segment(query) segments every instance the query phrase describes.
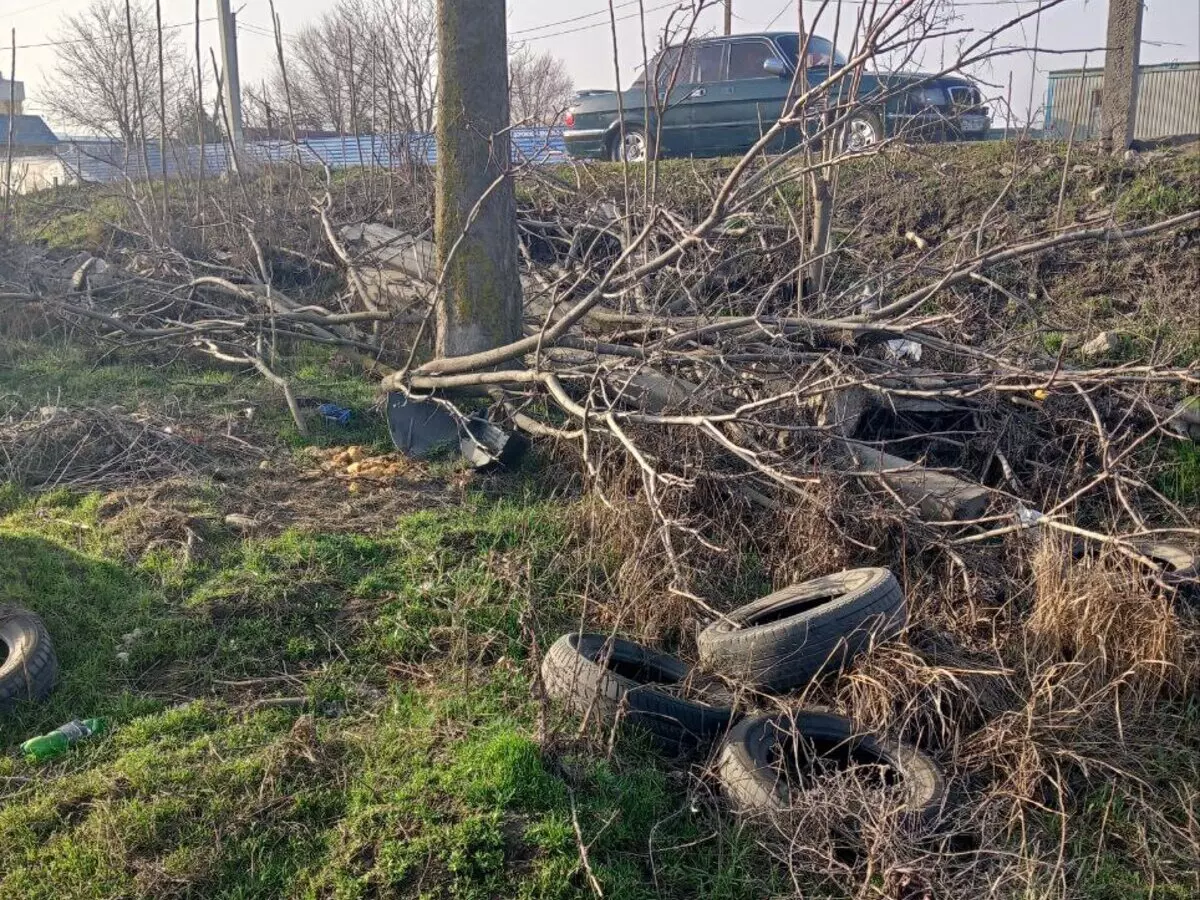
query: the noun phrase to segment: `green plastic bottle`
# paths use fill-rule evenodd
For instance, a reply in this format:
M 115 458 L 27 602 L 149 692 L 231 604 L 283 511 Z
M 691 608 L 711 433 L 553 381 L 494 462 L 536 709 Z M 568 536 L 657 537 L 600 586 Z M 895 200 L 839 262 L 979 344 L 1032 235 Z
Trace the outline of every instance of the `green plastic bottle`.
M 30 739 L 21 745 L 22 752 L 35 761 L 44 762 L 62 755 L 73 743 L 104 732 L 106 725 L 105 719 L 73 720 L 48 734 Z

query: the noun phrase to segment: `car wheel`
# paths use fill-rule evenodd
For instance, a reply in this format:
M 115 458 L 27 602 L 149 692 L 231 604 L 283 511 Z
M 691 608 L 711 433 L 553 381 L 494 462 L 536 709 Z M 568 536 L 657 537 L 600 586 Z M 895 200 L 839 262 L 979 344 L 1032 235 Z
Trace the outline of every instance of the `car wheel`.
M 863 111 L 852 114 L 846 125 L 843 140 L 843 150 L 850 152 L 856 152 L 865 150 L 881 142 L 884 134 L 881 121 L 878 116 L 870 112 Z
M 738 681 L 771 691 L 784 691 L 802 687 L 821 674 L 838 671 L 871 646 L 899 635 L 906 623 L 906 601 L 897 582 L 890 571 L 876 567 L 851 570 L 792 585 L 731 612 L 699 633 L 697 643 L 702 664 Z
M 548 696 L 561 701 L 577 714 L 596 717 L 610 727 L 624 722 L 644 728 L 660 746 L 674 753 L 689 752 L 727 730 L 732 718 L 732 710 L 725 706 L 687 699 L 678 692 L 689 679 L 692 670 L 680 660 L 630 641 L 595 633 L 571 633 L 561 637 L 548 650 L 542 664 L 542 679 Z
M 616 162 L 643 163 L 654 157 L 653 141 L 642 126 L 630 126 L 625 129 L 623 134 L 618 130 L 613 136 L 611 144 L 612 160 Z
M 825 771 L 858 769 L 866 783 L 899 787 L 899 823 L 907 829 L 923 830 L 938 822 L 949 804 L 950 796 L 944 776 L 933 760 L 915 747 L 860 732 L 848 718 L 819 710 L 802 709 L 787 713 L 747 717 L 730 730 L 718 753 L 718 774 L 726 795 L 739 813 L 779 815 L 800 807 L 815 775 Z

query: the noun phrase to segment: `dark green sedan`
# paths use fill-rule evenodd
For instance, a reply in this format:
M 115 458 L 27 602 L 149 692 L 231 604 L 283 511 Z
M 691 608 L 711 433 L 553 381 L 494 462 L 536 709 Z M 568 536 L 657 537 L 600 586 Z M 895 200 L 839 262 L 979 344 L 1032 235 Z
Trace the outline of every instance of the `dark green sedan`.
M 660 51 L 649 66 L 654 88 L 648 92 L 645 73 L 619 96 L 615 91 L 580 91 L 567 115 L 564 137 L 568 153 L 576 158 L 640 161 L 653 157 L 730 155 L 746 153 L 781 116 L 794 80 L 802 45 L 798 33 L 771 32 L 696 40 Z M 900 73 L 884 74 L 863 72 L 858 78 L 854 104 L 848 103 L 852 78 L 844 78 L 818 103 L 802 112 L 803 123 L 783 130 L 767 150 L 781 153 L 820 130 L 824 109 L 833 104 L 850 113 L 837 133 L 848 150 L 862 149 L 890 137 L 921 140 L 979 140 L 987 133 L 991 120 L 978 86 L 963 77 Z M 814 36 L 808 41 L 803 74 L 796 91 L 819 85 L 847 62 L 828 40 Z

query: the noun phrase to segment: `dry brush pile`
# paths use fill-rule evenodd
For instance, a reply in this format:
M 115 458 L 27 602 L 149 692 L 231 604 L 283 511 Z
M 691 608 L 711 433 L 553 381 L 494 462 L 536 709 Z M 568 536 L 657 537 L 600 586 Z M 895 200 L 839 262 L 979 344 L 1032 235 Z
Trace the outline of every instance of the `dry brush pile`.
M 228 213 L 186 248 L 145 231 L 118 267 L 9 254 L 0 302 L 142 353 L 195 353 L 260 371 L 293 403 L 285 366 L 294 342 L 316 342 L 361 365 L 389 389 L 463 408 L 488 400 L 493 417 L 553 443 L 574 460 L 594 499 L 580 507 L 580 529 L 622 559 L 611 594 L 582 612 L 592 623 L 668 644 L 693 657 L 695 627 L 734 606 L 748 584 L 781 584 L 853 566 L 887 565 L 908 595 L 910 625 L 903 639 L 880 647 L 839 679 L 787 698 L 748 697 L 755 705 L 825 704 L 934 752 L 961 797 L 937 842 L 915 840 L 840 781 L 815 794 L 802 825 L 763 840 L 806 883 L 825 877 L 843 893 L 905 897 L 1073 896 L 1116 860 L 1147 882 L 1193 891 L 1200 857 L 1200 729 L 1194 697 L 1200 674 L 1200 627 L 1188 584 L 1161 562 L 1160 544 L 1197 549 L 1197 497 L 1164 486 L 1200 376 L 1192 311 L 1200 291 L 1195 268 L 1179 264 L 1200 242 L 1200 210 L 1125 205 L 1157 165 L 1194 199 L 1200 174 L 1183 156 L 1119 162 L 1034 145 L 942 151 L 886 146 L 865 154 L 795 153 L 738 162 L 521 174 L 526 338 L 473 358 L 429 359 L 437 262 L 422 233 L 428 222 L 422 186 L 373 171 L 350 186 L 282 170 L 217 186 Z M 1090 339 L 1086 297 L 1061 298 L 1081 280 L 1161 326 L 1089 349 L 1069 339 L 1074 328 Z M 959 177 L 966 183 L 928 200 L 915 199 Z M 251 215 L 271 194 L 279 216 Z M 191 233 L 180 216 L 157 234 Z M 697 802 L 707 802 L 709 780 L 695 781 Z M 997 170 L 991 181 L 969 177 L 979 167 Z M 819 196 L 833 204 L 823 232 Z M 844 810 L 861 810 L 848 832 Z

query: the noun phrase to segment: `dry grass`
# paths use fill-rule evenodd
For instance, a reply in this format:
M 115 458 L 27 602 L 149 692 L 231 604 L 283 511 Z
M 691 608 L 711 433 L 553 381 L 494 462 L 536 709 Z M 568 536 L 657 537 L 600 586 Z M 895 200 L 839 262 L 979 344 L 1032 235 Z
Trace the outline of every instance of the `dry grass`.
M 48 406 L 23 414 L 16 414 L 6 423 L 0 425 L 0 478 L 34 491 L 58 488 L 84 489 L 111 488 L 179 476 L 194 475 L 211 466 L 217 457 L 243 461 L 257 457 L 255 449 L 239 439 L 207 428 L 181 426 L 177 419 L 151 412 L 131 412 L 119 407 L 103 409 Z
M 1008 542 L 951 554 L 943 543 L 850 485 L 822 484 L 812 503 L 774 512 L 729 504 L 704 506 L 704 490 L 659 491 L 657 512 L 637 497 L 642 480 L 623 469 L 602 487 L 606 502 L 586 502 L 577 524 L 585 544 L 618 560 L 606 596 L 587 599 L 587 620 L 694 657 L 694 634 L 700 624 L 773 586 L 856 565 L 889 564 L 909 599 L 909 627 L 902 639 L 874 648 L 846 672 L 787 697 L 767 697 L 728 683 L 710 691 L 746 710 L 824 706 L 849 715 L 863 728 L 903 738 L 932 753 L 953 785 L 955 802 L 933 833 L 917 837 L 903 827 L 885 795 L 844 774 L 818 780 L 786 819 L 754 822 L 759 840 L 795 876 L 796 896 L 885 897 L 889 900 L 1002 898 L 1189 897 L 1200 893 L 1200 727 L 1193 697 L 1200 680 L 1200 618 L 1180 599 L 1165 595 L 1140 569 L 1114 553 L 1076 559 L 1062 540 L 1010 536 Z M 718 794 L 714 773 L 704 767 L 696 791 Z M 662 535 L 663 517 L 676 524 L 670 552 Z M 671 566 L 672 556 L 692 578 L 681 584 Z M 678 525 L 704 522 L 703 540 Z

